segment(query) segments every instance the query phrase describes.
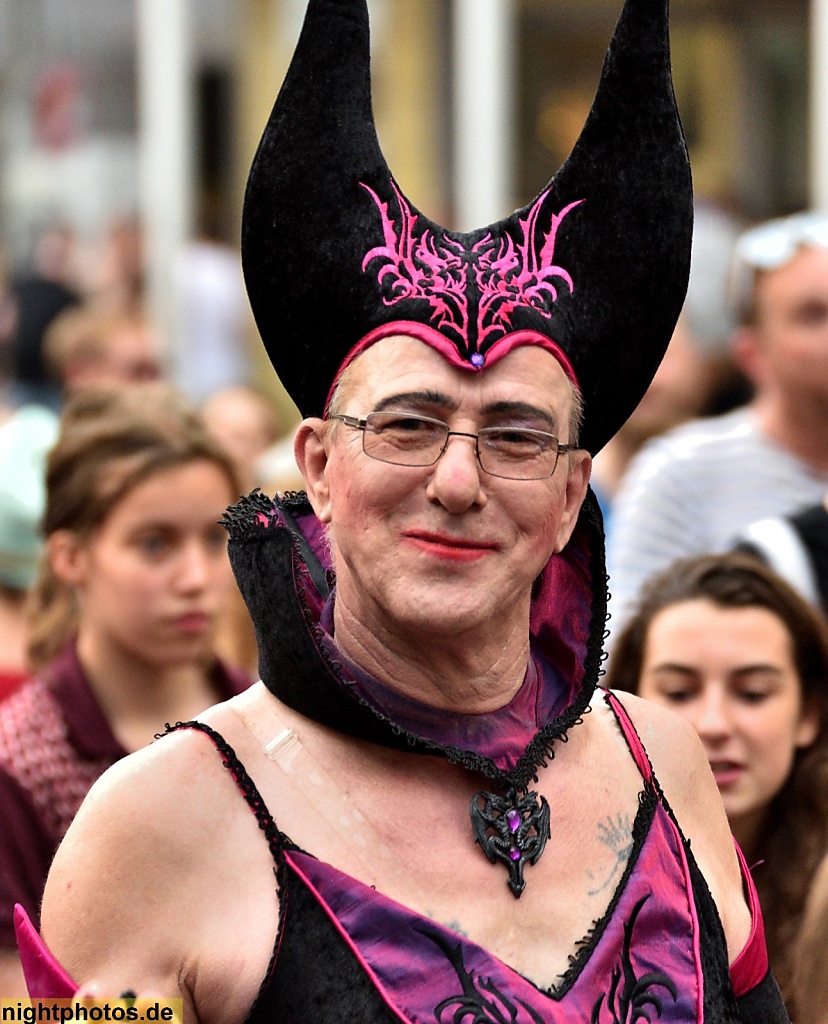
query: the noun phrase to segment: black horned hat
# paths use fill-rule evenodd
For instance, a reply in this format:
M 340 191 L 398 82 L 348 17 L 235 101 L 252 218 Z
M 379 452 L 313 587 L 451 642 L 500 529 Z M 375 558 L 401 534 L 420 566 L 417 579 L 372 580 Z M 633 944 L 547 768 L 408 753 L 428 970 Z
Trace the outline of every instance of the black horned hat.
M 627 0 L 611 43 L 592 110 L 571 156 L 535 201 L 502 221 L 467 233 L 448 231 L 416 211 L 395 183 L 378 143 L 371 102 L 369 27 L 367 0 L 309 0 L 302 36 L 251 168 L 244 205 L 242 251 L 247 288 L 259 331 L 279 377 L 305 416 L 322 416 L 343 367 L 373 342 L 394 335 L 410 335 L 432 346 L 455 365 L 476 373 L 520 344 L 537 344 L 552 352 L 582 392 L 585 414 L 581 444 L 594 454 L 613 436 L 639 403 L 663 356 L 683 304 L 689 272 L 692 225 L 692 190 L 688 157 L 671 84 L 667 0 Z

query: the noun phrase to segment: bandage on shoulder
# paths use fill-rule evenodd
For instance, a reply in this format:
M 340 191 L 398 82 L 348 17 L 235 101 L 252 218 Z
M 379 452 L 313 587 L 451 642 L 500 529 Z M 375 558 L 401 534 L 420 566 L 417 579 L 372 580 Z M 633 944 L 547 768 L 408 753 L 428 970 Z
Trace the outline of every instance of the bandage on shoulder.
M 332 776 L 313 756 L 302 743 L 296 731 L 283 720 L 275 709 L 269 709 L 267 715 L 248 713 L 244 705 L 235 707 L 236 714 L 260 744 L 267 758 L 287 776 L 301 795 L 365 869 L 369 876 L 374 876 L 380 864 L 384 879 L 396 878 L 401 872 L 399 861 L 363 812 Z

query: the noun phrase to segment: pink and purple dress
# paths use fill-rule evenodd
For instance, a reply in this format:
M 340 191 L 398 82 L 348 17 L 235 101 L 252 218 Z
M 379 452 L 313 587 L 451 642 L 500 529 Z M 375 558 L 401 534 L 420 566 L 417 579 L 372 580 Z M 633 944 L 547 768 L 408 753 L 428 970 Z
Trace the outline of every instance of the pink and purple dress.
M 642 780 L 629 857 L 606 911 L 580 943 L 567 971 L 550 990 L 542 989 L 474 942 L 393 900 L 296 846 L 278 827 L 246 771 L 224 739 L 202 722 L 180 723 L 175 729 L 198 729 L 211 739 L 257 820 L 274 859 L 281 913 L 268 970 L 245 1024 L 656 1024 L 785 1024 L 788 1019 L 769 968 L 758 899 L 746 867 L 743 877 L 754 920 L 749 944 L 731 967 L 717 908 L 623 706 L 609 692 L 603 696 L 617 721 Z M 341 655 L 331 635 L 332 575 L 322 532 L 303 496 L 291 496 L 276 505 L 256 493 L 236 507 L 230 516 L 231 559 L 257 628 L 262 680 L 282 701 L 308 717 L 359 738 L 409 752 L 438 755 L 488 777 L 492 785 L 526 790 L 540 764 L 554 757 L 554 745 L 578 724 L 596 688 L 605 611 L 604 571 L 600 516 L 590 495 L 570 545 L 550 561 L 536 586 L 532 617 L 532 658 L 523 687 L 507 707 L 486 716 L 449 716 L 409 701 L 365 674 Z M 33 973 L 43 967 L 31 956 Z
M 270 965 L 248 1023 L 321 1024 L 399 1022 L 410 1024 L 620 1024 L 659 1020 L 666 1024 L 721 1024 L 787 1020 L 768 966 L 760 911 L 749 873 L 744 874 L 754 920 L 752 939 L 731 968 L 721 923 L 711 894 L 654 776 L 644 748 L 621 704 L 609 693 L 605 696 L 643 779 L 630 856 L 604 916 L 597 920 L 555 988 L 544 990 L 465 937 L 409 909 L 297 847 L 279 829 L 233 751 L 208 726 L 190 723 L 211 737 L 258 820 L 276 862 L 281 912 Z M 605 614 L 604 572 L 600 516 L 590 495 L 570 545 L 548 564 L 535 589 L 531 626 L 533 655 L 524 685 L 510 706 L 487 716 L 450 716 L 416 705 L 369 677 L 344 658 L 332 638 L 332 573 L 322 532 L 303 496 L 289 497 L 276 505 L 255 494 L 230 514 L 231 559 L 257 628 L 263 681 L 281 700 L 308 716 L 354 736 L 403 750 L 443 755 L 498 782 L 526 787 L 541 761 L 554 756 L 554 743 L 579 721 L 596 687 Z
M 277 865 L 282 915 L 269 970 L 247 1024 L 320 1024 L 397 1022 L 403 1024 L 614 1024 L 657 1019 L 666 1024 L 741 1021 L 735 999 L 764 982 L 769 970 L 760 913 L 750 875 L 744 874 L 754 913 L 754 928 L 749 944 L 729 971 L 723 932 L 713 900 L 658 786 L 642 746 L 619 701 L 607 694 L 644 781 L 633 831 L 633 850 L 607 911 L 582 942 L 565 975 L 553 989 L 543 990 L 466 937 L 414 912 L 297 847 L 279 831 L 242 765 L 219 735 L 198 722 L 185 725 L 209 734 L 259 821 Z

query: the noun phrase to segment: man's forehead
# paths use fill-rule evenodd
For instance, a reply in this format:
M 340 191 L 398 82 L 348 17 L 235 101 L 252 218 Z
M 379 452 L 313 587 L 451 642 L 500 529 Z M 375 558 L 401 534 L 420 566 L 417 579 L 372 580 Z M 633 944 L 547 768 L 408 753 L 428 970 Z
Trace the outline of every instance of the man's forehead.
M 546 411 L 560 414 L 568 410 L 573 389 L 563 369 L 553 355 L 536 346 L 525 346 L 515 349 L 493 364 L 478 372 L 455 367 L 432 348 L 412 337 L 387 338 L 370 347 L 350 364 L 342 379 L 348 397 L 376 404 L 397 396 L 448 407 L 455 407 L 467 402 L 483 407 L 499 402 L 520 399 Z
M 791 292 L 816 290 L 821 293 L 828 293 L 828 249 L 815 246 L 805 246 L 798 249 L 794 256 L 782 266 L 757 271 L 755 285 L 757 298 L 773 299 L 782 294 L 786 295 Z

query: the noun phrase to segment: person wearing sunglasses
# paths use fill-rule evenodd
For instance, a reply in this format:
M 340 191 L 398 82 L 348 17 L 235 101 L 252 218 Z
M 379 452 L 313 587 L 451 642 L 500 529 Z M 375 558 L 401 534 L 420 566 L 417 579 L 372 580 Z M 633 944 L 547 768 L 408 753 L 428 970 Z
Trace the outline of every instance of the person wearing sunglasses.
M 626 0 L 582 141 L 547 190 L 515 214 L 468 234 L 444 229 L 417 211 L 400 191 L 380 151 L 371 114 L 367 0 L 311 0 L 298 48 L 248 179 L 242 234 L 247 289 L 267 353 L 304 416 L 294 444 L 307 492 L 270 500 L 256 491 L 228 512 L 231 561 L 257 630 L 261 684 L 165 735 L 146 753 L 116 767 L 90 794 L 53 863 L 42 907 L 43 939 L 63 965 L 62 983 L 182 998 L 186 1017 L 203 1022 L 556 1024 L 658 1018 L 665 1024 L 785 1022 L 749 874 L 743 874 L 714 781 L 693 729 L 657 707 L 596 690 L 607 610 L 601 513 L 588 487 L 591 460 L 633 411 L 663 356 L 682 306 L 689 271 L 692 211 L 689 164 L 671 87 L 666 0 Z
M 644 581 L 680 557 L 727 550 L 751 523 L 819 504 L 828 489 L 828 216 L 804 214 L 766 223 L 744 234 L 737 243 L 734 260 L 734 293 L 741 322 L 733 337 L 733 357 L 754 385 L 755 396 L 747 406 L 726 415 L 685 425 L 649 443 L 634 461 L 617 497 L 608 557 L 612 586 L 612 631 L 622 627 Z

